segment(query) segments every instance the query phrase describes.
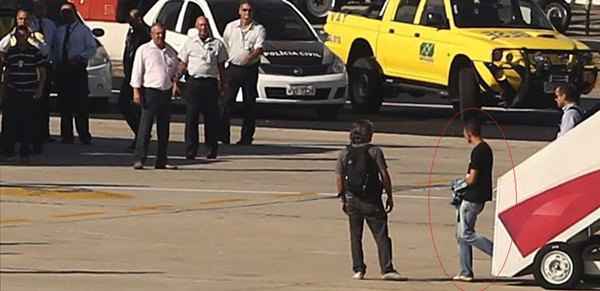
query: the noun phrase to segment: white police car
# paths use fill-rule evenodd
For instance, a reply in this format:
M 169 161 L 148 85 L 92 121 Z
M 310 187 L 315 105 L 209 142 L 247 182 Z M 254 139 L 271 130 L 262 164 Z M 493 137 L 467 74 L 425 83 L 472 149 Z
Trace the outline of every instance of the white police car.
M 294 5 L 285 0 L 254 0 L 254 19 L 265 27 L 267 34 L 264 53 L 259 71 L 258 96 L 257 102 L 262 103 L 311 106 L 315 108 L 320 118 L 334 118 L 346 100 L 347 75 L 345 64 L 327 48 L 305 18 Z M 206 16 L 210 24 L 213 36 L 221 39 L 226 24 L 238 18 L 239 0 L 159 0 L 144 17 L 146 23 L 162 22 L 167 28 L 167 42 L 178 51 L 186 41 L 188 32 L 194 28 L 195 21 L 198 16 Z M 240 91 L 236 100 L 241 101 L 242 96 Z

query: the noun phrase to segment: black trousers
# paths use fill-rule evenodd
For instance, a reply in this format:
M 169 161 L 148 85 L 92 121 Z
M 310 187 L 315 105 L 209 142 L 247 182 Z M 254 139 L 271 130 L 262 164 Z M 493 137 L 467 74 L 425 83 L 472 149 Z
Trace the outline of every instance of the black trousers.
M 244 66 L 229 65 L 225 73 L 225 77 L 227 84 L 227 90 L 225 93 L 223 108 L 223 134 L 222 139 L 226 142 L 230 142 L 230 128 L 231 110 L 235 102 L 236 97 L 240 88 L 242 88 L 243 98 L 243 109 L 242 116 L 244 120 L 241 132 L 241 141 L 252 141 L 255 132 L 256 124 L 256 99 L 258 96 L 257 88 L 258 76 L 258 65 Z
M 354 272 L 366 272 L 366 266 L 364 263 L 364 257 L 362 243 L 364 223 L 365 220 L 372 234 L 377 245 L 380 269 L 382 274 L 394 271 L 392 259 L 392 244 L 389 236 L 387 215 L 383 207 L 382 203 L 375 204 L 362 201 L 357 198 L 352 198 L 347 201 L 347 211 L 349 218 L 349 222 L 351 250 Z
M 62 64 L 56 68 L 58 92 L 58 104 L 61 116 L 61 136 L 64 141 L 71 141 L 74 139 L 73 134 L 73 118 L 75 118 L 75 123 L 79 138 L 82 142 L 87 142 L 91 141 L 91 135 L 89 131 L 89 102 L 88 97 L 89 93 L 88 82 L 88 76 L 85 64 L 76 65 Z
M 190 78 L 185 89 L 184 96 L 186 103 L 186 123 L 185 132 L 186 154 L 196 156 L 199 145 L 199 130 L 198 126 L 200 112 L 204 117 L 204 128 L 205 142 L 209 151 L 216 151 L 218 146 L 219 125 L 218 88 L 218 83 L 217 79 L 211 78 L 200 78 L 198 79 Z
M 46 66 L 47 73 L 47 77 L 42 94 L 38 100 L 34 100 L 33 115 L 33 134 L 32 139 L 33 147 L 39 151 L 41 151 L 43 145 L 50 137 L 49 122 L 50 124 L 49 103 L 50 81 L 52 74 L 50 66 Z
M 167 164 L 167 150 L 169 141 L 170 119 L 171 90 L 162 91 L 157 89 L 143 88 L 142 106 L 142 110 L 139 128 L 137 136 L 135 155 L 135 159 L 143 163 L 146 161 L 150 139 L 151 132 L 154 121 L 156 120 L 157 128 L 158 147 L 155 165 L 160 166 Z
M 129 85 L 130 79 L 130 72 L 128 75 L 127 72 L 121 87 L 118 102 L 119 109 L 127 123 L 134 135 L 137 135 L 138 130 L 141 116 L 141 111 L 138 105 L 133 103 L 133 88 Z M 134 136 L 134 143 L 136 139 Z
M 4 151 L 9 155 L 13 155 L 16 142 L 20 141 L 20 147 L 19 152 L 20 156 L 27 156 L 31 153 L 31 148 L 33 132 L 33 117 L 34 101 L 33 97 L 34 93 L 19 92 L 7 87 L 3 110 L 3 120 L 4 124 L 3 137 L 3 143 Z

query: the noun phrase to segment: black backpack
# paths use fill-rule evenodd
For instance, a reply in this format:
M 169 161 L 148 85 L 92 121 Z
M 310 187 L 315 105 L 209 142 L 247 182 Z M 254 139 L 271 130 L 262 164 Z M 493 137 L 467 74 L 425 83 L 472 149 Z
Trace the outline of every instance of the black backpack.
M 346 191 L 361 198 L 376 199 L 381 196 L 382 190 L 382 183 L 380 179 L 378 167 L 376 162 L 369 153 L 369 149 L 371 149 L 373 145 L 369 145 L 358 147 L 354 147 L 350 145 L 347 148 L 347 153 L 344 168 L 344 181 Z

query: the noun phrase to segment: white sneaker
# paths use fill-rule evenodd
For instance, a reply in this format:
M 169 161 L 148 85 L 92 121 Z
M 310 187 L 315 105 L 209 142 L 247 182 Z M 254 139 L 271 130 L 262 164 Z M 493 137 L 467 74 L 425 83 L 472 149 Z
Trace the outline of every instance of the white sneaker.
M 473 281 L 473 277 L 466 276 L 462 275 L 458 275 L 452 278 L 452 280 L 456 281 L 469 282 Z
M 384 274 L 382 277 L 383 280 L 398 281 L 405 281 L 408 279 L 406 278 L 401 276 L 398 272 L 394 271 L 393 272 L 389 272 Z
M 365 276 L 365 272 L 357 272 L 353 274 L 352 279 L 357 280 L 363 280 Z

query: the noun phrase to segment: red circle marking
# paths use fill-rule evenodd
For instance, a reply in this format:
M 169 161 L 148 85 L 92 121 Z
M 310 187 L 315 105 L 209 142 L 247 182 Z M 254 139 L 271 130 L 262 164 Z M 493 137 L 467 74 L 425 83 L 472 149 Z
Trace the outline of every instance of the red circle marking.
M 442 140 L 445 136 L 449 127 L 462 113 L 458 112 L 451 118 L 440 135 L 435 148 L 429 172 L 428 183 L 427 201 L 428 207 L 428 222 L 432 245 L 436 256 L 437 261 L 444 274 L 449 278 L 451 278 L 444 265 L 441 259 L 441 256 L 436 244 L 431 215 L 432 210 L 431 205 L 431 199 L 432 177 L 433 171 L 437 157 L 439 147 Z M 518 200 L 517 184 L 515 166 L 510 145 L 503 129 L 492 115 L 478 108 L 466 108 L 463 112 L 476 111 L 484 113 L 489 119 L 493 121 L 496 126 L 500 131 L 508 151 L 509 158 L 511 163 L 515 190 L 515 204 Z M 499 272 L 501 273 L 506 264 L 513 245 L 512 240 L 506 254 L 501 268 Z M 455 282 L 453 280 L 452 283 L 457 290 L 466 291 Z M 488 289 L 492 286 L 491 283 L 479 291 L 484 291 Z

